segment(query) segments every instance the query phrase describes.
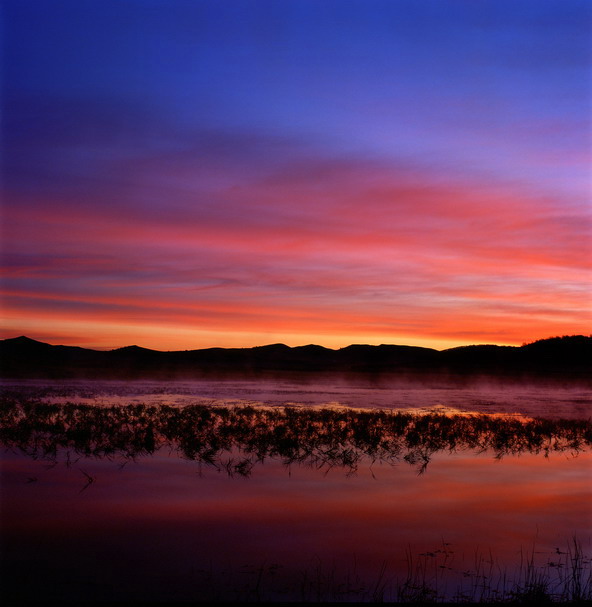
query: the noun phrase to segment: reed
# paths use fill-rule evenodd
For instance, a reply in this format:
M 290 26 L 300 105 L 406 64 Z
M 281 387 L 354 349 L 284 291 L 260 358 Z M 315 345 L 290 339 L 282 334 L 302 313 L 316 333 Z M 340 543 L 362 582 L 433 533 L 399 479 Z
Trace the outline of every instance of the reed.
M 339 569 L 334 563 L 328 564 L 315 557 L 295 575 L 282 574 L 286 570 L 278 563 L 244 567 L 237 571 L 223 570 L 217 576 L 210 568 L 198 582 L 197 601 L 280 603 L 300 602 L 307 604 L 356 603 L 499 605 L 513 604 L 528 605 L 552 604 L 586 605 L 592 601 L 592 570 L 590 557 L 585 554 L 579 541 L 574 536 L 566 549 L 540 556 L 533 545 L 528 551 L 523 551 L 521 562 L 514 573 L 495 559 L 491 552 L 476 550 L 470 559 L 457 556 L 451 545 L 444 542 L 432 551 L 414 553 L 411 547 L 406 548 L 404 560 L 404 571 L 391 571 L 385 560 L 373 575 L 365 577 L 359 572 L 355 556 L 350 567 Z
M 6 398 L 0 401 L 0 445 L 19 450 L 33 458 L 56 462 L 59 453 L 67 453 L 68 465 L 76 457 L 135 459 L 152 454 L 159 448 L 168 447 L 182 457 L 225 472 L 230 476 L 248 476 L 267 459 L 280 459 L 286 466 L 304 465 L 327 470 L 337 467 L 354 474 L 362 462 L 390 464 L 406 463 L 416 468 L 418 474 L 425 473 L 433 456 L 440 452 L 472 451 L 478 453 L 489 452 L 496 458 L 523 453 L 539 454 L 546 457 L 553 453 L 577 454 L 592 449 L 592 422 L 587 420 L 531 418 L 478 414 L 472 415 L 422 414 L 388 411 L 292 407 L 269 408 L 246 406 L 217 407 L 204 405 L 177 407 L 162 405 L 93 406 L 70 403 L 57 405 L 35 401 Z

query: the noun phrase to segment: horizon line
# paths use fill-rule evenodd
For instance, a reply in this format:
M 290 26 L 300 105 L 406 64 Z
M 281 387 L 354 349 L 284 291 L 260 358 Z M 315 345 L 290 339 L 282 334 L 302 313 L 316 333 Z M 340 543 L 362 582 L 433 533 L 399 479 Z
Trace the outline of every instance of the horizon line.
M 449 348 L 440 349 L 423 346 L 419 346 L 402 343 L 382 343 L 378 344 L 362 343 L 352 343 L 339 348 L 333 348 L 319 344 L 312 343 L 308 343 L 295 346 L 290 346 L 282 342 L 275 342 L 252 346 L 236 346 L 232 347 L 216 346 L 210 346 L 198 348 L 181 349 L 173 350 L 160 350 L 134 344 L 129 344 L 124 346 L 108 347 L 89 347 L 56 343 L 51 343 L 22 334 L 15 337 L 1 338 L 0 342 L 3 342 L 24 339 L 35 342 L 56 347 L 68 347 L 79 348 L 89 350 L 110 352 L 128 348 L 137 348 L 157 352 L 186 352 L 215 349 L 226 350 L 247 350 L 275 346 L 282 346 L 291 349 L 310 347 L 317 347 L 332 351 L 339 351 L 354 346 L 383 347 L 405 347 L 432 350 L 440 352 L 459 348 L 481 346 L 489 346 L 519 348 L 534 343 L 546 340 L 579 337 L 590 338 L 592 335 L 576 334 L 567 334 L 544 337 L 525 342 L 520 345 L 489 343 L 469 343 L 462 345 Z

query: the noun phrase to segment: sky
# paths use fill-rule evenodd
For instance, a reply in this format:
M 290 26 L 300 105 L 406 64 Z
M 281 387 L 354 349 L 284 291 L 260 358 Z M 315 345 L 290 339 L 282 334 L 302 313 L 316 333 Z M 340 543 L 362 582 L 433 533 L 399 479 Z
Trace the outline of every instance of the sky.
M 108 349 L 133 344 L 162 350 L 314 343 L 335 348 L 354 343 L 396 343 L 443 348 L 476 343 L 518 344 L 555 335 L 590 333 L 592 309 L 592 36 L 592 2 L 582 0 L 3 0 L 1 8 L 2 286 L 0 339 L 23 335 L 53 343 Z

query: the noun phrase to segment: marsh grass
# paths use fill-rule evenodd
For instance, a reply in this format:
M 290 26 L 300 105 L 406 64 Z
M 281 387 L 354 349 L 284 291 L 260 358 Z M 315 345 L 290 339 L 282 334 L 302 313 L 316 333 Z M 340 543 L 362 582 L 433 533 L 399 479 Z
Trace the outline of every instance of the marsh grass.
M 67 453 L 66 465 L 70 466 L 75 458 L 119 458 L 123 463 L 153 454 L 160 448 L 167 447 L 181 457 L 235 476 L 248 477 L 267 459 L 280 460 L 285 466 L 304 465 L 326 471 L 338 467 L 353 475 L 362 462 L 389 464 L 407 463 L 423 475 L 435 454 L 443 452 L 471 451 L 475 453 L 491 453 L 497 459 L 522 453 L 540 454 L 546 457 L 553 453 L 576 455 L 592 448 L 592 422 L 587 420 L 532 418 L 478 414 L 453 415 L 436 412 L 421 414 L 394 411 L 291 407 L 268 408 L 248 406 L 217 407 L 204 405 L 178 407 L 163 405 L 138 405 L 96 406 L 71 403 L 55 404 L 6 398 L 0 401 L 0 444 L 11 449 L 16 449 L 32 458 L 56 463 L 59 453 Z
M 360 573 L 356 559 L 347 567 L 338 568 L 334 563 L 327 564 L 316 558 L 293 575 L 284 575 L 284 568 L 276 563 L 245 566 L 237 570 L 226 569 L 216 574 L 211 570 L 198 572 L 196 580 L 199 590 L 195 598 L 199 602 L 207 601 L 231 603 L 320 603 L 469 604 L 564 604 L 583 605 L 592 602 L 592 571 L 590 557 L 585 554 L 577 538 L 573 538 L 566 549 L 542 555 L 533 548 L 522 552 L 520 565 L 513 574 L 489 552 L 476 551 L 471 557 L 458 556 L 448 542 L 431 551 L 415 554 L 410 546 L 405 551 L 403 573 L 392 571 L 385 560 L 377 569 L 374 575 L 365 576 Z

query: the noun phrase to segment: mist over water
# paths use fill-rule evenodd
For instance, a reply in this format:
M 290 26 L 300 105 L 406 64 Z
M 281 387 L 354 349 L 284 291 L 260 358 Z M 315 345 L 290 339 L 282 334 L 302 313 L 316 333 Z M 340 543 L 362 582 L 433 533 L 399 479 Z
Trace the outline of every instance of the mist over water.
M 430 411 L 436 409 L 486 413 L 520 414 L 530 416 L 573 418 L 587 418 L 592 416 L 592 389 L 585 387 L 556 386 L 556 384 L 503 382 L 485 378 L 459 386 L 444 382 L 353 379 L 316 378 L 306 379 L 302 377 L 296 380 L 237 380 L 233 379 L 155 382 L 147 381 L 46 381 L 2 381 L 3 393 L 16 393 L 48 402 L 81 402 L 89 404 L 139 403 L 176 405 L 201 404 L 233 405 L 244 404 L 279 406 L 287 405 L 304 406 L 343 406 L 348 407 Z

